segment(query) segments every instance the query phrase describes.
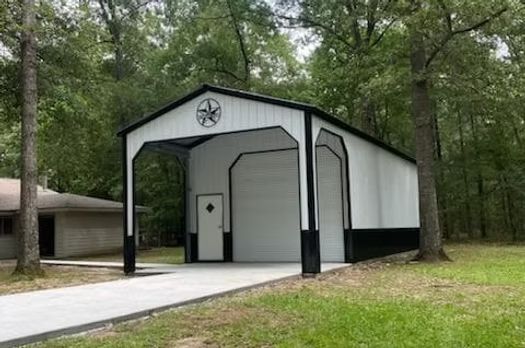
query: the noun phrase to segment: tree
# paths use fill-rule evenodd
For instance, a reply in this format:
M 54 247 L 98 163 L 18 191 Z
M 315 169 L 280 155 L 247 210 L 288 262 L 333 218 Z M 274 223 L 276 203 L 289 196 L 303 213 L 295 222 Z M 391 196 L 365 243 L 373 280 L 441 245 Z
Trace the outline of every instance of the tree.
M 442 247 L 442 235 L 439 222 L 435 175 L 434 152 L 435 148 L 434 125 L 434 119 L 430 94 L 429 68 L 437 56 L 454 37 L 479 29 L 505 12 L 508 7 L 503 7 L 492 13 L 486 14 L 480 19 L 473 19 L 474 15 L 469 16 L 472 23 L 466 24 L 458 24 L 454 22 L 455 12 L 447 7 L 444 0 L 437 1 L 438 11 L 428 1 L 416 0 L 411 0 L 410 17 L 408 21 L 410 48 L 411 80 L 411 92 L 412 111 L 415 129 L 415 142 L 418 171 L 420 223 L 421 228 L 419 253 L 416 258 L 423 261 L 430 261 L 449 260 Z M 432 10 L 436 11 L 439 15 L 432 18 Z M 433 35 L 429 37 L 429 28 Z M 426 28 L 426 32 L 422 28 Z
M 300 28 L 310 30 L 316 39 L 320 42 L 319 47 L 313 54 L 310 64 L 311 71 L 319 104 L 341 116 L 367 133 L 382 138 L 387 136 L 384 131 L 390 101 L 385 96 L 388 92 L 397 89 L 388 83 L 388 74 L 392 71 L 387 68 L 392 65 L 393 51 L 381 46 L 384 41 L 397 41 L 390 35 L 392 30 L 399 22 L 393 9 L 395 2 L 387 0 L 366 0 L 344 1 L 295 0 L 293 1 L 281 1 L 274 14 L 285 28 Z M 325 93 L 330 89 L 333 93 Z M 338 78 L 333 78 L 335 72 Z M 379 90 L 386 85 L 385 90 Z
M 36 12 L 34 0 L 23 0 L 22 7 L 21 59 L 22 104 L 22 145 L 20 221 L 20 227 L 18 241 L 18 260 L 15 272 L 20 274 L 35 275 L 41 273 L 39 247 L 37 199 L 37 160 L 36 143 L 37 121 L 37 46 L 35 29 L 36 25 Z

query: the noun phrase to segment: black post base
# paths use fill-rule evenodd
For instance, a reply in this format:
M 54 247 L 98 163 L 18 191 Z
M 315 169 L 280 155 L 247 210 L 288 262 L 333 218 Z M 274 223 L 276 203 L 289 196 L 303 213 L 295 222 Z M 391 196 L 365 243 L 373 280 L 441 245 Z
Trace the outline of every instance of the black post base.
M 302 230 L 301 233 L 301 253 L 302 271 L 303 275 L 308 274 L 316 274 L 321 272 L 320 255 L 319 231 Z
M 136 266 L 135 261 L 136 263 L 135 246 L 135 239 L 132 235 L 131 237 L 127 236 L 126 236 L 124 240 L 124 273 L 127 274 L 134 273 L 136 270 Z

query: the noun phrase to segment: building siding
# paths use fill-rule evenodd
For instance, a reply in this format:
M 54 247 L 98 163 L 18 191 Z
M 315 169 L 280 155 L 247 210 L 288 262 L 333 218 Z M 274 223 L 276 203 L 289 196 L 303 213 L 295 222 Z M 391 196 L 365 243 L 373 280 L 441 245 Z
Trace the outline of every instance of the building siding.
M 351 206 L 352 228 L 357 229 L 386 228 L 410 228 L 419 227 L 419 213 L 417 168 L 414 163 L 399 157 L 380 147 L 341 129 L 315 116 L 313 123 L 313 137 L 316 138 L 322 128 L 326 129 L 341 136 L 344 141 L 348 152 L 349 160 L 350 198 Z
M 13 234 L 6 236 L 0 236 L 0 259 L 9 259 L 16 258 L 17 253 L 16 246 L 17 246 L 16 235 L 19 227 L 18 218 L 16 215 L 12 215 L 13 221 Z
M 122 213 L 116 213 L 62 212 L 55 214 L 55 257 L 61 257 L 78 256 L 103 253 L 115 251 L 121 249 L 123 244 L 122 227 Z
M 297 141 L 299 148 L 299 153 L 301 204 L 301 225 L 303 229 L 308 229 L 308 214 L 306 198 L 306 162 L 304 120 L 305 120 L 303 111 L 263 102 L 248 100 L 212 92 L 207 92 L 187 102 L 132 131 L 126 135 L 127 157 L 127 194 L 129 198 L 127 204 L 128 236 L 132 236 L 132 227 L 133 165 L 133 160 L 143 145 L 148 142 L 196 136 L 201 136 L 231 132 L 254 130 L 271 127 L 281 127 Z M 196 110 L 199 103 L 206 98 L 212 98 L 218 101 L 221 106 L 221 119 L 216 126 L 208 128 L 201 126 L 196 119 Z M 265 140 L 262 144 L 264 149 L 269 141 Z M 191 230 L 195 231 L 193 225 Z M 196 220 L 192 216 L 192 221 Z
M 229 168 L 241 153 L 257 151 L 263 151 L 295 147 L 298 145 L 281 129 L 270 129 L 258 131 L 225 135 L 214 138 L 207 142 L 195 148 L 191 152 L 190 163 L 190 194 L 189 198 L 190 214 L 190 232 L 196 232 L 196 213 L 195 208 L 196 204 L 195 197 L 200 194 L 222 193 L 224 198 L 224 231 L 229 233 L 230 229 Z
M 16 256 L 16 239 L 14 235 L 9 235 L 11 236 L 1 236 L 0 239 L 0 259 L 8 259 L 15 258 Z

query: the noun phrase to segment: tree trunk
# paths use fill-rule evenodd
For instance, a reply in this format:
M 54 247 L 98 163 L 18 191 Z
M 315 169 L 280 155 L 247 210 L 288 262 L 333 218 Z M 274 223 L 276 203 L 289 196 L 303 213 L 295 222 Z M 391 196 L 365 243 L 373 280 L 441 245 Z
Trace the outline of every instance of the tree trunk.
M 468 176 L 467 165 L 467 157 L 465 151 L 464 133 L 463 124 L 463 120 L 460 113 L 458 113 L 458 125 L 460 145 L 461 159 L 461 168 L 463 183 L 464 204 L 465 208 L 465 215 L 462 216 L 463 224 L 463 228 L 465 229 L 469 239 L 473 239 L 472 222 L 471 218 L 472 216 L 471 212 L 470 197 L 470 184 Z
M 439 217 L 441 223 L 442 233 L 444 239 L 450 239 L 451 237 L 450 221 L 449 214 L 447 208 L 448 204 L 447 195 L 443 187 L 445 184 L 445 176 L 443 162 L 443 155 L 442 150 L 440 133 L 440 129 L 436 112 L 435 111 L 432 113 L 433 117 L 433 124 L 435 143 L 436 155 L 439 169 L 438 174 L 438 181 L 440 184 L 441 189 L 438 191 L 437 198 Z M 441 195 L 438 193 L 443 193 Z M 434 106 L 434 110 L 436 109 Z
M 481 159 L 481 155 L 479 147 L 479 140 L 477 132 L 477 128 L 475 124 L 474 118 L 472 114 L 470 114 L 470 125 L 473 137 L 474 142 L 475 156 L 475 163 L 477 174 L 477 199 L 479 222 L 480 235 L 484 240 L 487 236 L 487 221 L 485 205 L 485 195 L 483 174 L 482 167 L 480 163 Z
M 410 58 L 412 79 L 411 87 L 412 110 L 415 126 L 416 157 L 418 170 L 419 198 L 420 224 L 420 249 L 416 259 L 423 261 L 434 261 L 449 260 L 442 248 L 442 237 L 439 224 L 438 209 L 434 171 L 434 148 L 433 123 L 427 76 L 426 75 L 426 54 L 422 34 L 415 28 L 411 28 L 411 54 Z
M 361 127 L 363 131 L 372 136 L 376 137 L 378 136 L 377 127 L 377 123 L 376 106 L 374 102 L 370 100 L 370 98 L 365 96 L 363 99 Z
M 21 187 L 20 220 L 20 229 L 18 233 L 18 260 L 15 272 L 21 274 L 36 275 L 41 273 L 39 248 L 37 198 L 37 163 L 36 142 L 37 120 L 37 66 L 35 26 L 36 20 L 34 0 L 23 0 L 23 7 L 21 51 L 22 61 L 21 71 L 22 87 L 22 140 Z

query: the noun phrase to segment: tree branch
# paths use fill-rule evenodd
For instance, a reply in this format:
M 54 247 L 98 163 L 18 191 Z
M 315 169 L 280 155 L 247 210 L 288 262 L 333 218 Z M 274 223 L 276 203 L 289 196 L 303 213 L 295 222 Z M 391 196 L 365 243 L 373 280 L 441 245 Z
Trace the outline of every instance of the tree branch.
M 245 45 L 243 37 L 236 18 L 233 11 L 230 0 L 226 0 L 227 5 L 231 16 L 232 22 L 236 35 L 238 39 L 241 52 L 243 58 L 244 66 L 244 82 L 249 82 L 250 76 L 250 64 L 251 64 Z
M 482 27 L 500 16 L 509 9 L 505 7 L 491 14 L 480 21 L 470 26 L 464 28 L 453 30 L 452 27 L 452 22 L 450 18 L 450 24 L 447 24 L 448 29 L 446 34 L 438 44 L 431 52 L 426 60 L 425 67 L 429 66 L 435 58 L 452 38 L 458 35 L 476 30 Z M 449 14 L 447 17 L 452 18 Z M 439 1 L 441 5 L 443 1 Z
M 369 47 L 372 48 L 379 44 L 382 39 L 386 33 L 398 19 L 394 18 L 388 23 L 384 29 L 378 36 L 370 45 Z
M 306 17 L 297 17 L 297 18 L 279 14 L 273 13 L 274 17 L 288 21 L 291 23 L 303 23 L 301 24 L 291 24 L 287 26 L 280 25 L 281 27 L 290 28 L 318 28 L 324 30 L 330 34 L 346 46 L 354 50 L 356 47 L 348 41 L 347 41 L 345 37 L 339 34 L 335 29 Z
M 214 69 L 216 72 L 224 74 L 234 78 L 235 80 L 243 82 L 247 82 L 241 78 L 234 73 L 224 68 L 224 66 L 219 64 L 219 61 L 216 57 L 215 60 L 215 69 Z

